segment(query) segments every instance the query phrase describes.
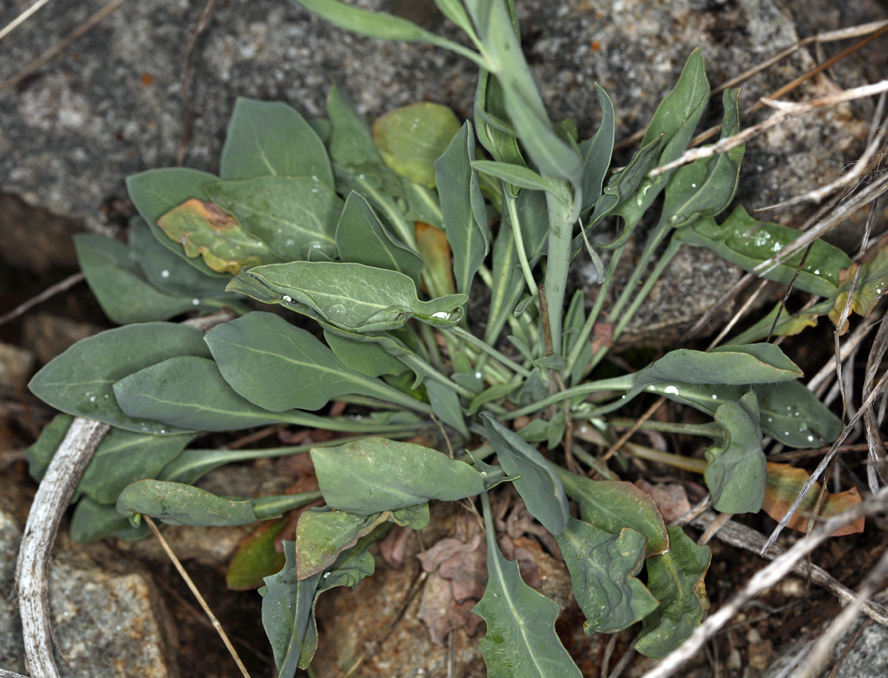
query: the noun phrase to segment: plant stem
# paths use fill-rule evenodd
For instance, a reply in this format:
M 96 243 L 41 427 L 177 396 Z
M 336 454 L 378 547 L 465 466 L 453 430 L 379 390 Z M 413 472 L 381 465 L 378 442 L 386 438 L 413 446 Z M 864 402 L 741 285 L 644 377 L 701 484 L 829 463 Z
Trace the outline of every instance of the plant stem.
M 634 383 L 634 375 L 625 375 L 620 377 L 592 382 L 573 387 L 552 395 L 525 407 L 510 412 L 505 416 L 505 420 L 511 420 L 518 417 L 534 413 L 548 406 L 576 396 L 587 395 L 601 391 L 616 390 L 629 391 Z
M 503 181 L 503 192 L 508 212 L 509 221 L 512 227 L 513 237 L 525 281 L 531 294 L 534 294 L 536 287 L 536 283 L 533 277 L 532 270 L 527 257 L 520 225 L 520 221 L 517 210 L 516 198 L 512 196 L 509 190 Z
M 485 353 L 489 355 L 505 366 L 525 377 L 530 377 L 530 371 L 510 359 L 499 351 L 480 339 L 463 329 L 457 326 L 446 328 L 443 331 L 451 333 L 471 344 Z
M 703 474 L 708 464 L 705 460 L 693 458 L 661 451 L 631 442 L 627 442 L 619 449 L 636 457 L 650 461 L 664 463 L 673 467 L 699 474 Z M 597 431 L 584 431 L 582 426 L 575 430 L 575 437 L 597 445 L 606 443 Z

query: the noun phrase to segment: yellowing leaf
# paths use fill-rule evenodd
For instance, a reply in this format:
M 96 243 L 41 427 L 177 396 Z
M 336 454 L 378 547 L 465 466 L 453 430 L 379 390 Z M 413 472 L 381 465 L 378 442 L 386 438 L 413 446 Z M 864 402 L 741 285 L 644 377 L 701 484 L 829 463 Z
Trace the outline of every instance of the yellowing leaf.
M 262 241 L 246 233 L 235 218 L 212 203 L 192 198 L 161 216 L 157 223 L 169 238 L 181 244 L 189 258 L 202 256 L 208 267 L 215 271 L 236 274 L 244 266 L 250 267 L 280 261 Z

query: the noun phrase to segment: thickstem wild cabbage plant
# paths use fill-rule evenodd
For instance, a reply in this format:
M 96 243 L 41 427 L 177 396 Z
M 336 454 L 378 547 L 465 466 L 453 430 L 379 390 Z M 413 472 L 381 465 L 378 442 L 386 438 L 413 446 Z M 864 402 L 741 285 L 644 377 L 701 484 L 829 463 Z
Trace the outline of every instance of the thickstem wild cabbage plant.
M 379 39 L 427 42 L 462 54 L 480 67 L 472 120 L 462 123 L 443 106 L 424 102 L 390 112 L 369 126 L 338 87 L 329 91 L 326 119 L 308 121 L 285 104 L 239 99 L 232 114 L 218 175 L 182 168 L 151 170 L 129 178 L 127 187 L 138 212 L 126 244 L 96 235 L 77 236 L 79 262 L 104 311 L 120 327 L 81 341 L 42 369 L 31 382 L 33 392 L 62 412 L 29 451 L 33 474 L 39 479 L 75 415 L 112 425 L 78 487 L 71 532 L 78 541 L 144 536 L 143 513 L 171 524 L 237 525 L 273 519 L 322 497 L 326 506 L 303 512 L 281 563 L 267 540 L 250 548 L 265 580 L 262 618 L 282 677 L 310 664 L 318 640 L 313 611 L 318 595 L 335 586 L 354 586 L 375 569 L 369 548 L 395 524 L 421 529 L 429 523 L 429 502 L 479 498 L 487 534 L 489 582 L 475 610 L 487 623 L 481 648 L 491 676 L 580 676 L 554 631 L 558 605 L 523 583 L 516 563 L 504 560 L 495 538 L 489 493 L 499 484 L 512 483 L 530 512 L 559 543 L 589 633 L 613 633 L 641 621 L 636 650 L 657 658 L 677 647 L 703 619 L 708 607 L 704 582 L 711 551 L 694 543 L 680 527 L 667 527 L 651 498 L 594 457 L 575 450 L 604 480 L 585 477 L 569 453 L 573 427 L 582 424 L 611 441 L 608 415 L 643 393 L 659 394 L 712 416 L 714 422 L 686 430 L 712 439 L 705 460 L 687 460 L 685 467 L 702 471 L 716 509 L 729 514 L 761 510 L 768 477 L 762 437 L 809 449 L 837 439 L 841 423 L 799 382 L 802 372 L 777 346 L 762 342 L 772 325 L 767 318 L 734 343 L 705 352 L 679 348 L 632 375 L 589 380 L 610 344 L 590 341 L 594 327 L 609 324 L 615 341 L 681 245 L 709 247 L 748 271 L 798 234 L 790 228 L 755 221 L 739 206 L 722 223 L 715 219 L 734 199 L 743 147 L 651 177 L 649 171 L 681 156 L 711 96 L 700 50 L 692 52 L 674 89 L 663 99 L 630 163 L 608 176 L 614 142 L 614 109 L 605 91 L 595 86 L 603 121 L 592 139 L 579 140 L 574 125 L 549 121 L 533 73 L 522 56 L 513 2 L 502 0 L 435 0 L 442 13 L 465 32 L 470 48 L 445 40 L 401 18 L 369 12 L 332 0 L 300 0 L 300 4 L 344 29 Z M 310 451 L 321 490 L 259 499 L 215 496 L 193 486 L 206 473 L 230 462 Z M 817 241 L 794 285 L 825 300 L 776 326 L 776 334 L 797 332 L 819 314 L 838 315 L 848 296 L 847 255 Z M 202 433 L 284 424 L 341 434 L 325 444 L 250 451 L 192 448 Z M 602 308 L 629 238 L 660 195 L 661 206 L 634 271 L 610 308 Z M 590 254 L 600 273 L 600 289 L 590 310 L 581 291 L 566 297 L 569 265 Z M 238 316 L 206 332 L 168 320 L 188 312 L 211 313 L 223 307 Z M 736 89 L 723 95 L 722 137 L 739 132 Z M 483 328 L 466 321 L 478 285 L 486 285 L 490 303 Z M 607 217 L 621 217 L 622 233 L 610 243 L 596 233 Z M 784 284 L 797 272 L 797 256 L 766 274 Z M 875 288 L 857 286 L 854 309 L 865 314 Z M 331 401 L 346 402 L 354 414 L 324 414 Z M 612 251 L 606 270 L 595 248 Z M 437 437 L 439 450 L 416 443 Z

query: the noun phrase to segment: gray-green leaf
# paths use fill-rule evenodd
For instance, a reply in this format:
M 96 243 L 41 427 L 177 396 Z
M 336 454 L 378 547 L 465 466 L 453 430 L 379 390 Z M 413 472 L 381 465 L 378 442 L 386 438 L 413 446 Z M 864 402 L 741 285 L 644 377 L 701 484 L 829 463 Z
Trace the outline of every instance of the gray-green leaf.
M 349 330 L 364 332 L 396 329 L 403 326 L 412 317 L 432 325 L 449 326 L 460 321 L 467 298 L 465 294 L 448 295 L 428 301 L 419 301 L 414 281 L 404 274 L 354 263 L 338 262 L 293 262 L 255 267 L 238 275 L 258 280 L 266 287 L 278 294 L 284 305 L 292 303 L 305 305 L 330 324 Z
M 368 438 L 336 447 L 312 449 L 311 453 L 321 490 L 328 505 L 335 509 L 362 515 L 368 515 L 382 511 L 392 511 L 434 500 L 452 501 L 477 495 L 484 490 L 483 477 L 468 464 L 450 459 L 444 454 L 416 444 L 388 440 L 381 438 Z
M 467 121 L 452 141 L 444 154 L 435 161 L 435 176 L 440 198 L 444 230 L 453 253 L 453 267 L 457 290 L 462 293 L 468 293 L 474 276 L 487 255 L 489 248 L 489 232 L 488 219 L 477 171 L 473 167 L 472 162 L 475 156 L 475 139 L 472 124 Z
M 294 108 L 279 102 L 268 102 L 238 97 L 228 127 L 226 139 L 222 152 L 220 173 L 222 178 L 228 180 L 250 179 L 263 176 L 296 177 L 315 177 L 332 189 L 334 185 L 331 165 L 323 142 L 308 122 Z
M 556 538 L 569 571 L 575 597 L 587 620 L 584 624 L 585 634 L 617 632 L 640 620 L 658 607 L 659 603 L 637 578 L 645 560 L 645 539 L 641 534 L 629 528 L 624 528 L 617 534 L 612 534 L 571 517 L 566 527 Z
M 112 387 L 120 379 L 173 356 L 210 356 L 201 331 L 184 325 L 154 322 L 117 328 L 80 341 L 46 365 L 28 384 L 33 393 L 55 408 L 73 415 L 95 419 L 131 431 L 160 434 L 179 433 L 182 429 L 145 418 L 128 416 L 119 406 Z
M 721 426 L 724 433 L 724 444 L 719 447 L 713 446 L 706 450 L 705 455 L 709 463 L 705 472 L 705 482 L 711 493 L 713 506 L 718 511 L 724 513 L 756 513 L 761 510 L 765 494 L 767 474 L 767 461 L 761 446 L 762 438 L 758 400 L 753 390 L 739 400 L 723 404 L 715 412 L 715 421 Z
M 519 476 L 512 482 L 526 503 L 528 511 L 554 535 L 558 535 L 566 526 L 569 514 L 565 492 L 561 480 L 544 457 L 517 434 L 504 427 L 489 413 L 482 413 L 481 416 L 487 436 L 497 453 L 501 465 L 510 476 Z

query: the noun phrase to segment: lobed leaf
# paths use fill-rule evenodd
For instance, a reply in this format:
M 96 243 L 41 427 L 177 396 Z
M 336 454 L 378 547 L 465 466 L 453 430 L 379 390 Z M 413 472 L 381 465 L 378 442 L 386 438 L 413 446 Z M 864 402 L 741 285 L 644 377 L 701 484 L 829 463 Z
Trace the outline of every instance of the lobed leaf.
M 687 536 L 681 527 L 668 527 L 670 548 L 668 552 L 647 559 L 648 580 L 647 586 L 653 596 L 661 602 L 657 609 L 642 620 L 642 628 L 634 649 L 648 657 L 663 657 L 682 644 L 701 622 L 709 608 L 709 602 L 705 589 L 704 578 L 711 560 L 711 549 L 707 546 L 699 546 Z
M 95 419 L 123 429 L 143 433 L 166 434 L 182 432 L 180 428 L 139 416 L 130 416 L 120 407 L 112 386 L 125 377 L 174 356 L 210 357 L 201 330 L 178 324 L 154 322 L 113 329 L 80 341 L 50 362 L 34 376 L 29 385 L 32 392 L 53 407 L 69 414 Z
M 751 387 L 757 397 L 761 414 L 760 420 L 763 431 L 781 443 L 799 448 L 815 448 L 835 440 L 842 429 L 841 421 L 810 392 L 804 385 L 797 381 L 791 381 L 774 384 L 755 384 Z M 722 403 L 739 400 L 748 389 L 740 386 L 717 385 L 670 384 L 663 382 L 646 388 L 650 392 L 665 396 L 671 400 L 689 405 L 709 414 L 713 414 Z
M 334 447 L 312 448 L 311 453 L 321 490 L 328 505 L 337 510 L 365 516 L 384 511 L 393 511 L 434 500 L 453 501 L 477 495 L 484 490 L 483 477 L 468 464 L 452 460 L 440 452 L 416 444 L 371 437 Z
M 487 631 L 480 645 L 489 678 L 550 678 L 554 676 L 580 678 L 581 674 L 555 632 L 554 624 L 559 611 L 557 604 L 536 591 L 522 581 L 517 562 L 505 560 L 496 542 L 490 510 L 489 501 L 484 501 L 487 542 L 488 583 L 483 597 L 472 610 L 486 621 Z
M 584 624 L 584 632 L 588 635 L 595 633 L 615 633 L 639 621 L 657 608 L 659 603 L 637 577 L 643 566 L 645 558 L 645 539 L 640 533 L 625 527 L 617 534 L 612 534 L 571 517 L 566 527 L 556 538 L 570 574 L 574 595 L 587 620 Z
M 762 223 L 750 216 L 742 206 L 738 206 L 720 226 L 711 218 L 701 218 L 677 230 L 674 235 L 679 241 L 693 245 L 706 247 L 744 270 L 749 271 L 776 254 L 785 246 L 801 235 L 801 231 L 773 223 Z M 835 295 L 840 284 L 839 272 L 852 264 L 851 260 L 843 251 L 821 240 L 815 240 L 802 268 L 796 277 L 804 252 L 797 252 L 775 267 L 759 275 L 764 278 L 788 285 L 795 277 L 795 289 L 830 298 Z

